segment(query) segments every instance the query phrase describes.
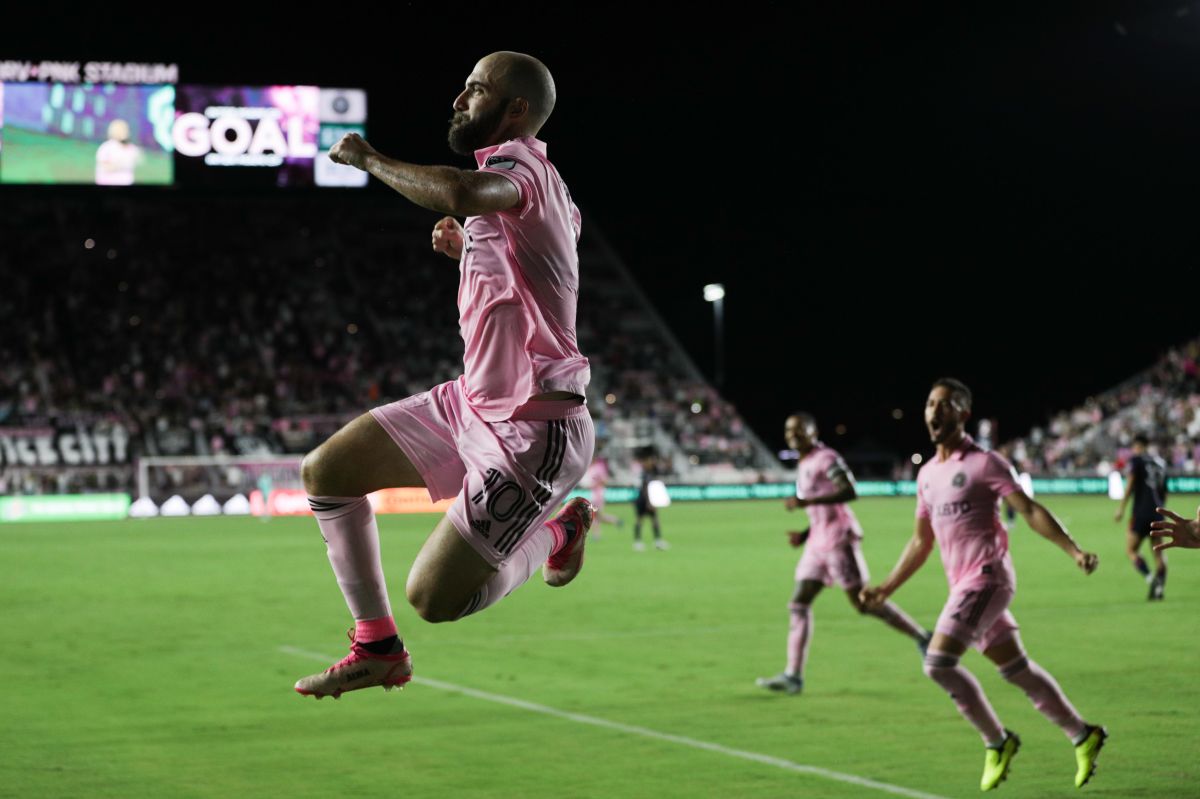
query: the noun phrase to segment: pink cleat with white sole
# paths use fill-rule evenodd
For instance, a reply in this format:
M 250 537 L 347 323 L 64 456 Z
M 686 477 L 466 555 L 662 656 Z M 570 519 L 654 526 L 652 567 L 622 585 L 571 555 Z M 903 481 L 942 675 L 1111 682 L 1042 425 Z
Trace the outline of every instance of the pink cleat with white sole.
M 320 699 L 326 696 L 333 696 L 336 700 L 345 692 L 380 686 L 389 691 L 397 687 L 401 688 L 412 679 L 413 668 L 410 654 L 403 648 L 403 644 L 398 642 L 399 652 L 381 655 L 370 652 L 353 639 L 353 628 L 350 633 L 352 643 L 350 654 L 324 671 L 302 678 L 295 683 L 294 690 L 303 695 Z
M 581 570 L 588 531 L 592 524 L 595 516 L 595 509 L 587 499 L 577 497 L 569 502 L 553 519 L 565 527 L 570 524 L 574 530 L 569 539 L 558 552 L 552 553 L 543 566 L 543 576 L 546 583 L 554 588 L 564 586 L 573 580 Z

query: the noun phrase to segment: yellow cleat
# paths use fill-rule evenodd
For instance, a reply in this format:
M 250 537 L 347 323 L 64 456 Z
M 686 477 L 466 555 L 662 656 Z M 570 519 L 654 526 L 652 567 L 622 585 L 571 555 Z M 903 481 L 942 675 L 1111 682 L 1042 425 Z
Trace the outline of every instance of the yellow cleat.
M 1005 730 L 1006 736 L 1002 745 L 998 748 L 988 747 L 985 751 L 985 764 L 980 786 L 982 791 L 992 790 L 1007 778 L 1011 763 L 1021 744 L 1019 737 L 1010 730 Z
M 1077 771 L 1075 779 L 1076 788 L 1082 788 L 1091 778 L 1095 772 L 1098 756 L 1108 736 L 1106 729 L 1102 726 L 1090 726 L 1087 737 L 1079 744 L 1075 746 L 1075 753 L 1077 764 Z

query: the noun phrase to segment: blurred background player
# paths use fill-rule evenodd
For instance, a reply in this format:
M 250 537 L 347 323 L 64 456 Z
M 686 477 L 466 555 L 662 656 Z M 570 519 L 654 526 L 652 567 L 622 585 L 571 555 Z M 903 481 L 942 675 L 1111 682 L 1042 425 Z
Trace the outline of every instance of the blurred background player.
M 128 123 L 120 119 L 114 119 L 107 128 L 107 139 L 97 149 L 95 160 L 95 184 L 100 185 L 133 185 L 135 181 L 135 169 L 142 157 L 141 149 L 130 141 L 131 133 Z
M 611 475 L 606 457 L 601 454 L 597 453 L 587 472 L 585 479 L 591 492 L 591 503 L 595 512 L 594 521 L 611 524 L 620 527 L 623 522 L 622 518 L 603 512 L 605 501 L 605 493 L 606 485 Z M 600 538 L 599 524 L 595 524 L 589 534 L 594 538 Z
M 797 413 L 786 418 L 784 434 L 786 444 L 799 453 L 795 494 L 784 502 L 788 511 L 805 507 L 811 527 L 802 533 L 789 533 L 791 544 L 797 547 L 807 542 L 807 547 L 796 568 L 794 593 L 789 605 L 790 619 L 785 670 L 775 677 L 757 679 L 759 687 L 794 695 L 802 690 L 804 670 L 813 633 L 812 603 L 826 585 L 836 585 L 843 589 L 857 611 L 875 616 L 916 642 L 923 654 L 930 637 L 929 633 L 891 601 L 867 608 L 859 598 L 859 592 L 867 584 L 869 574 L 861 549 L 862 530 L 856 518 L 846 504 L 857 498 L 853 476 L 838 452 L 820 442 L 816 422 L 808 413 Z
M 259 518 L 261 522 L 267 522 L 271 520 L 273 514 L 272 509 L 271 496 L 273 489 L 273 478 L 268 467 L 264 467 L 257 480 L 257 487 L 261 494 L 263 502 L 262 507 L 262 513 Z
M 1133 452 L 1126 469 L 1126 482 L 1124 494 L 1114 518 L 1120 524 L 1132 497 L 1133 509 L 1126 535 L 1126 554 L 1133 566 L 1149 585 L 1149 600 L 1160 600 L 1164 598 L 1167 569 L 1166 556 L 1156 547 L 1151 550 L 1155 563 L 1155 571 L 1152 575 L 1149 568 L 1139 551 L 1144 541 L 1151 533 L 1153 523 L 1163 519 L 1157 509 L 1165 506 L 1167 497 L 1166 480 L 1167 467 L 1164 461 L 1155 454 L 1148 451 L 1149 439 L 1145 434 L 1137 434 L 1134 438 L 1132 448 Z
M 651 449 L 645 449 L 637 459 L 639 475 L 639 486 L 635 501 L 635 520 L 633 528 L 633 551 L 644 551 L 645 547 L 641 535 L 641 527 L 644 518 L 650 518 L 654 539 L 655 549 L 668 550 L 670 545 L 663 539 L 656 507 L 651 501 L 651 491 L 650 484 L 656 479 L 661 467 L 656 453 Z
M 1015 593 L 1016 577 L 1008 547 L 1008 537 L 999 517 L 999 499 L 1015 506 L 1030 528 L 1065 551 L 1085 574 L 1092 574 L 1098 563 L 1097 555 L 1081 550 L 1054 516 L 1024 493 L 1010 464 L 997 454 L 983 451 L 964 430 L 973 404 L 970 390 L 958 380 L 943 377 L 934 383 L 925 406 L 925 422 L 937 453 L 919 470 L 915 532 L 888 578 L 878 586 L 864 589 L 861 598 L 871 606 L 887 599 L 922 566 L 937 544 L 951 589 L 926 655 L 925 673 L 949 693 L 962 715 L 977 729 L 985 744 L 985 764 L 980 784 L 982 790 L 991 790 L 1004 780 L 1021 743 L 1019 737 L 1002 725 L 976 678 L 958 662 L 971 645 L 996 664 L 1002 677 L 1023 690 L 1038 710 L 1065 733 L 1074 745 L 1077 765 L 1075 785 L 1081 788 L 1094 774 L 1095 762 L 1107 736 L 1105 728 L 1084 722 L 1052 676 L 1027 656 L 1018 633 L 1018 626 L 1008 607 Z

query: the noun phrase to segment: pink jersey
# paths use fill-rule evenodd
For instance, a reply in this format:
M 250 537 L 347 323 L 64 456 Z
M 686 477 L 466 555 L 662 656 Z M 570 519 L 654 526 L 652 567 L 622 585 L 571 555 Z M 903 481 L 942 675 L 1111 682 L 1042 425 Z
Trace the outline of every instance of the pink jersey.
M 610 478 L 610 472 L 606 460 L 602 459 L 603 458 L 594 460 L 588 469 L 587 474 L 588 485 L 592 487 L 604 486 Z
M 460 270 L 458 301 L 461 335 L 465 344 L 463 388 L 467 402 L 486 422 L 508 420 L 514 411 L 536 393 L 564 390 L 584 396 L 591 375 L 588 361 L 579 351 L 575 332 L 578 291 L 578 241 L 582 219 L 561 177 L 546 157 L 546 144 L 530 136 L 475 151 L 480 171 L 504 175 L 521 193 L 518 205 L 506 211 L 467 218 L 465 225 L 466 239 Z
M 841 476 L 853 482 L 853 477 L 840 455 L 834 450 L 818 442 L 812 450 L 800 460 L 797 470 L 796 492 L 798 497 L 807 498 L 835 494 L 840 490 Z M 824 552 L 838 547 L 851 539 L 862 539 L 862 530 L 853 512 L 844 503 L 834 504 L 817 504 L 806 506 L 810 522 L 810 535 L 807 545 L 809 549 Z
M 1003 584 L 1015 589 L 1016 579 L 1008 549 L 1008 537 L 999 515 L 999 499 L 1021 489 L 1011 465 L 999 454 L 980 449 L 970 436 L 964 435 L 962 444 L 945 462 L 939 462 L 936 456 L 924 465 L 917 476 L 917 517 L 930 519 L 948 580 L 952 588 L 967 588 L 984 584 Z

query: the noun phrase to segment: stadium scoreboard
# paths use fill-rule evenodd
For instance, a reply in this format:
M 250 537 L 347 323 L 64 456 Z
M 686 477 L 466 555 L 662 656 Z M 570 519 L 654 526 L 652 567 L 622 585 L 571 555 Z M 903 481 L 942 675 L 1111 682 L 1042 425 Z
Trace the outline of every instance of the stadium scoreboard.
M 347 132 L 366 134 L 367 98 L 364 89 L 287 85 L 253 86 L 219 86 L 178 83 L 179 68 L 172 64 L 0 60 L 0 184 L 34 184 L 208 186 L 361 187 L 367 185 L 367 173 L 330 161 L 328 151 Z

